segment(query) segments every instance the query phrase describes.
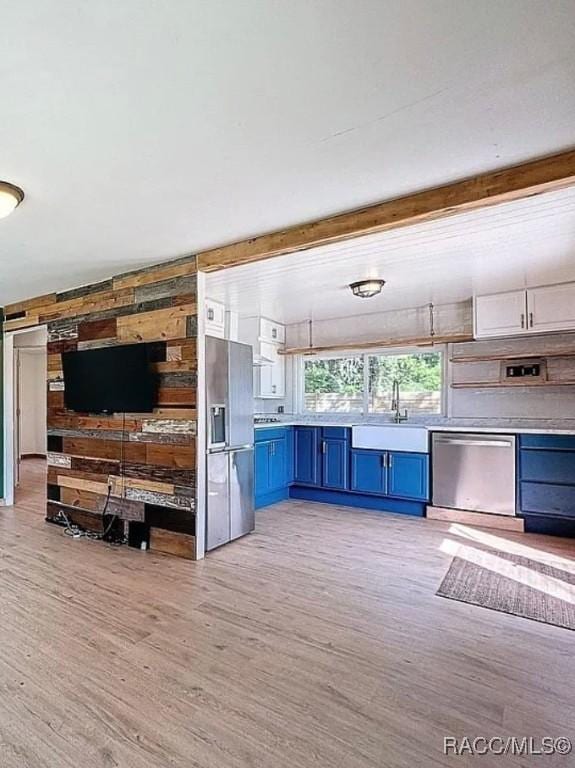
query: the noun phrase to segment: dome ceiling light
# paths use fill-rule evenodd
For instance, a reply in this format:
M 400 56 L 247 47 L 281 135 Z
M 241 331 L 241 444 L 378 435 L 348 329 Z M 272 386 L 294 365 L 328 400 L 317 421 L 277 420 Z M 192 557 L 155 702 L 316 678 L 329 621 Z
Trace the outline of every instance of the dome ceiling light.
M 385 284 L 385 280 L 377 279 L 366 279 L 349 284 L 349 287 L 354 295 L 363 298 L 370 298 L 380 293 Z
M 2 181 L 0 179 L 0 219 L 1 219 L 7 216 L 21 203 L 24 198 L 24 193 L 22 189 L 8 182 Z

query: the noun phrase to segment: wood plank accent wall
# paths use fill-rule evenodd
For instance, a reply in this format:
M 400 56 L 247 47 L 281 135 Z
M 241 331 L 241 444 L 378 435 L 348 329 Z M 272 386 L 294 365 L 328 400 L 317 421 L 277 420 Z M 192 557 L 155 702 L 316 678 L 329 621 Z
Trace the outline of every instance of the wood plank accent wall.
M 129 272 L 101 282 L 73 290 L 50 294 L 5 306 L 5 332 L 47 323 L 48 479 L 47 517 L 55 517 L 63 509 L 71 520 L 93 530 L 102 530 L 102 515 L 109 484 L 112 490 L 107 512 L 117 514 L 124 523 L 137 522 L 150 531 L 150 548 L 186 557 L 194 557 L 196 477 L 197 327 L 197 282 L 196 257 L 192 256 L 149 268 Z M 159 405 L 152 414 L 83 415 L 65 409 L 62 352 L 145 342 L 153 343 L 154 367 L 159 379 Z

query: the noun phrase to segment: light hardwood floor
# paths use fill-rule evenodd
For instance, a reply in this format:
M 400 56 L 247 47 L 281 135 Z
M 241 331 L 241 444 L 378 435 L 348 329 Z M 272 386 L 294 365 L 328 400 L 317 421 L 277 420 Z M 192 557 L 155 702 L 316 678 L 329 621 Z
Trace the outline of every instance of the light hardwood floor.
M 439 598 L 434 594 L 451 560 L 444 543 L 464 541 L 465 528 L 451 530 L 448 524 L 300 502 L 287 502 L 258 512 L 258 532 L 214 553 L 199 563 L 64 537 L 61 529 L 44 524 L 41 473 L 30 467 L 32 482 L 21 490 L 17 507 L 0 509 L 0 766 L 44 768 L 165 768 L 393 768 L 397 767 L 573 765 L 573 758 L 443 757 L 443 735 L 575 735 L 575 635 L 569 631 Z M 573 560 L 574 542 L 496 532 L 496 547 L 518 542 L 533 549 L 533 555 Z

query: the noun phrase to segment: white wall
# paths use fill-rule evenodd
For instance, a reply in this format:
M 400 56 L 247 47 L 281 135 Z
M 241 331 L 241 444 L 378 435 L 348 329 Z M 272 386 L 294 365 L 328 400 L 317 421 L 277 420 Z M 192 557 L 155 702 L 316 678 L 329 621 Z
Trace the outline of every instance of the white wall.
M 46 431 L 47 416 L 46 409 L 46 348 L 36 349 L 16 349 L 19 360 L 19 397 L 20 419 L 20 455 L 33 454 L 45 454 L 47 446 Z
M 317 321 L 313 322 L 312 330 L 314 346 L 349 344 L 351 345 L 363 342 L 412 337 L 424 337 L 430 334 L 430 314 L 428 305 L 411 309 L 391 311 Z M 472 309 L 471 300 L 452 304 L 439 305 L 434 308 L 434 325 L 436 334 L 441 335 L 472 332 Z M 308 321 L 287 326 L 287 347 L 305 347 L 309 346 L 310 326 Z

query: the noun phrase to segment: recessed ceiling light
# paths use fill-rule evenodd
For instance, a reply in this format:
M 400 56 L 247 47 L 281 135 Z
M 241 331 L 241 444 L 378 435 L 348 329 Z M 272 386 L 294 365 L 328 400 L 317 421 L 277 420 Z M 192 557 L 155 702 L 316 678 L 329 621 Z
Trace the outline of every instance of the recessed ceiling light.
M 349 286 L 355 296 L 363 298 L 370 298 L 380 293 L 385 284 L 385 280 L 377 279 L 367 279 L 351 283 Z
M 4 181 L 0 181 L 0 219 L 7 216 L 21 203 L 24 198 L 24 192 L 19 187 Z

